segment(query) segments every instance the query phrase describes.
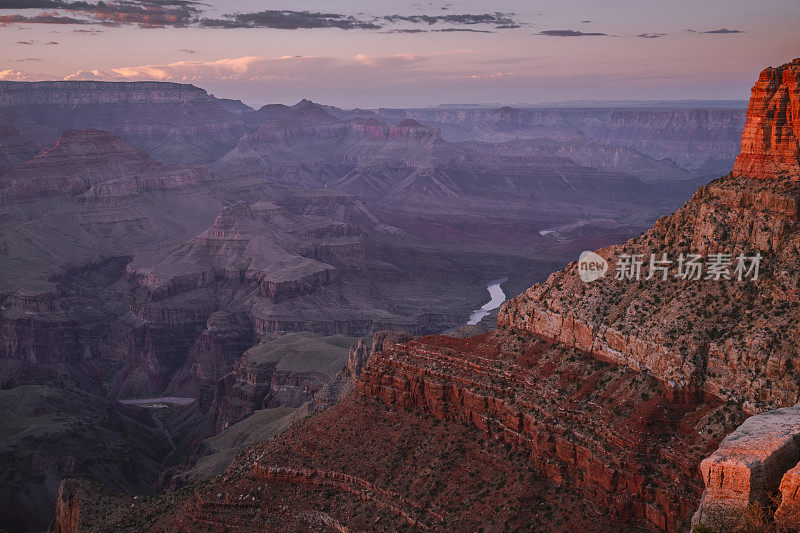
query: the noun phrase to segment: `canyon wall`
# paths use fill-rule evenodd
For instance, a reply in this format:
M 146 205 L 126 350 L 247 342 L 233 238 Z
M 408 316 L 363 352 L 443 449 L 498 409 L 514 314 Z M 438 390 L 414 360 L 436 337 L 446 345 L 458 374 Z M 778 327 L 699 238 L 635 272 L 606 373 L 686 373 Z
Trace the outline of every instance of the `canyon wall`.
M 0 113 L 12 119 L 24 136 L 36 143 L 39 149 L 45 149 L 59 137 L 64 130 L 97 128 L 118 134 L 128 142 L 147 151 L 157 159 L 170 163 L 206 163 L 218 158 L 233 147 L 245 129 L 244 122 L 203 90 L 188 84 L 152 82 L 85 82 L 49 81 L 45 82 L 0 82 Z
M 392 406 L 420 411 L 440 419 L 460 421 L 524 454 L 532 468 L 551 480 L 575 487 L 587 498 L 602 507 L 613 521 L 650 529 L 681 531 L 687 524 L 702 486 L 693 469 L 702 457 L 702 450 L 715 441 L 709 425 L 721 413 L 736 417 L 736 410 L 715 402 L 687 402 L 670 398 L 652 377 L 614 365 L 601 364 L 587 356 L 507 328 L 492 334 L 460 340 L 434 336 L 397 346 L 374 357 L 355 386 L 358 392 Z

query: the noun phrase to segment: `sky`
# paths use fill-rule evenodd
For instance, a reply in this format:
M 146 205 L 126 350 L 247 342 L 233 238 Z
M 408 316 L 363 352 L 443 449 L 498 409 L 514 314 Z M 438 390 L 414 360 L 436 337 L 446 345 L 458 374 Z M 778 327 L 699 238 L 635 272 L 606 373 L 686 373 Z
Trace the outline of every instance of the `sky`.
M 294 103 L 303 98 L 347 108 L 416 107 L 450 103 L 528 104 L 576 100 L 749 99 L 749 89 L 763 67 L 780 65 L 800 55 L 800 0 L 592 0 L 398 1 L 212 0 L 0 0 L 0 80 L 35 81 L 45 80 L 166 81 L 196 84 L 219 97 L 241 99 L 255 108 L 268 103 Z

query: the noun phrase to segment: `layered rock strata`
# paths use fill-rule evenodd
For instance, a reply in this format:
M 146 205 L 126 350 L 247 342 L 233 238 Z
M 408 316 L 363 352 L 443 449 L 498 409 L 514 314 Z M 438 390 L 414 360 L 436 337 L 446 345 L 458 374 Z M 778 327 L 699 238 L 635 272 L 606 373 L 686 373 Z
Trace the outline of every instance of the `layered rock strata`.
M 719 429 L 718 416 L 740 416 L 735 409 L 715 403 L 687 403 L 670 399 L 652 377 L 620 367 L 593 362 L 590 358 L 512 330 L 462 340 L 435 336 L 395 347 L 374 357 L 356 386 L 357 391 L 391 406 L 417 410 L 441 419 L 462 421 L 525 455 L 534 469 L 554 481 L 577 487 L 584 496 L 600 505 L 614 521 L 640 527 L 676 531 L 686 526 L 701 488 L 693 470 Z
M 800 57 L 788 64 L 764 69 L 752 90 L 752 95 L 747 113 L 747 120 L 742 137 L 741 150 L 735 161 L 733 172 L 735 176 L 748 176 L 760 179 L 768 179 L 786 177 L 797 179 L 800 174 L 800 96 Z

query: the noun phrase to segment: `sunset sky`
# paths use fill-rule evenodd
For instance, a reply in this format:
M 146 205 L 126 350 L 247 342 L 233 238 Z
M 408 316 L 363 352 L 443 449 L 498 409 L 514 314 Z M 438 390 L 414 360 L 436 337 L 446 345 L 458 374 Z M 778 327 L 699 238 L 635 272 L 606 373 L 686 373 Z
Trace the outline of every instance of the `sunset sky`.
M 605 100 L 636 99 L 747 99 L 754 79 L 764 66 L 780 64 L 800 55 L 800 2 L 796 0 L 654 0 L 466 1 L 258 1 L 119 0 L 106 2 L 61 0 L 0 0 L 0 79 L 30 81 L 57 79 L 126 81 L 151 80 L 194 83 L 221 97 L 240 98 L 254 107 L 273 102 L 292 103 L 304 98 L 344 107 L 421 106 L 445 103 L 534 103 L 582 99 Z

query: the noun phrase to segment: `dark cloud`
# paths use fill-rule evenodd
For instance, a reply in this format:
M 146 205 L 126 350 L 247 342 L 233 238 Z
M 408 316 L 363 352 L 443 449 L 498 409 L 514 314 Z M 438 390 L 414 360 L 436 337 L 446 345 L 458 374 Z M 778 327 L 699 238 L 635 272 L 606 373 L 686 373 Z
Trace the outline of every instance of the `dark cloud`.
M 438 23 L 459 24 L 464 25 L 485 24 L 508 25 L 514 24 L 517 22 L 513 19 L 514 13 L 506 13 L 494 12 L 496 13 L 476 14 L 459 14 L 437 15 L 390 15 L 382 18 L 389 22 L 405 22 L 417 24 L 426 24 L 430 25 Z
M 582 20 L 581 23 L 590 23 L 593 21 L 589 20 Z
M 721 29 L 703 31 L 699 31 L 692 29 L 688 29 L 685 31 L 692 33 L 717 34 L 734 34 L 745 33 L 744 31 L 740 30 L 724 28 L 719 28 Z
M 201 26 L 211 28 L 267 28 L 292 30 L 297 29 L 332 28 L 347 29 L 381 29 L 379 25 L 371 21 L 359 20 L 352 16 L 347 16 L 339 14 L 302 11 L 268 10 L 263 12 L 227 14 L 220 19 L 212 19 L 204 18 L 199 21 Z
M 668 35 L 667 34 L 659 33 L 641 33 L 643 34 L 638 34 L 637 37 L 649 39 L 658 38 L 664 36 Z
M 68 2 L 57 0 L 3 0 L 0 4 L 0 9 L 86 9 L 95 6 L 87 2 L 80 1 L 72 2 Z
M 59 43 L 55 41 L 50 41 L 44 44 L 51 45 L 58 45 Z
M 195 54 L 199 52 L 198 51 L 193 49 L 182 48 L 184 49 L 180 49 L 177 51 L 182 52 L 188 54 Z
M 711 34 L 733 34 L 744 33 L 744 31 L 734 29 L 722 28 L 721 29 L 705 31 L 702 33 Z
M 572 30 L 566 30 L 563 29 L 559 30 L 545 30 L 538 33 L 541 35 L 559 37 L 571 37 L 594 36 L 607 36 L 607 34 L 598 32 L 584 32 Z
M 390 23 L 398 23 L 406 26 L 444 24 L 455 27 L 437 31 L 463 31 L 459 26 L 490 24 L 496 29 L 513 29 L 521 27 L 512 14 L 499 12 L 478 14 L 392 15 L 374 18 L 361 14 L 355 16 L 336 13 L 286 10 L 269 10 L 245 13 L 230 13 L 214 18 L 202 17 L 205 4 L 195 0 L 115 0 L 90 2 L 82 0 L 0 0 L 0 12 L 13 9 L 39 9 L 48 10 L 35 15 L 17 14 L 0 15 L 0 25 L 28 23 L 57 24 L 92 24 L 110 26 L 137 25 L 144 28 L 180 27 L 195 26 L 209 28 L 266 28 L 292 30 L 301 29 L 336 28 L 348 30 L 380 30 Z M 386 31 L 394 33 L 422 33 L 420 28 L 407 27 Z M 492 33 L 487 29 L 475 30 L 475 32 Z
M 0 24 L 25 23 L 60 24 L 87 24 L 94 23 L 112 26 L 127 24 L 134 24 L 144 27 L 184 27 L 192 23 L 201 12 L 197 6 L 198 2 L 186 0 L 118 0 L 114 2 L 102 2 L 92 3 L 81 1 L 44 0 L 9 0 L 0 4 L 0 10 L 15 9 L 53 9 L 68 10 L 70 17 L 56 11 L 40 13 L 34 16 L 12 15 L 0 16 Z M 82 16 L 86 18 L 76 18 L 72 15 Z
M 399 33 L 403 34 L 403 33 L 407 34 L 426 33 L 428 32 L 428 30 L 416 28 L 410 29 L 397 29 L 387 30 L 380 33 Z
M 12 15 L 0 15 L 0 26 L 6 26 L 11 24 L 28 23 L 55 24 L 87 24 L 90 22 L 85 19 L 79 19 L 72 17 L 62 16 L 57 13 L 44 12 L 34 16 Z
M 80 12 L 106 25 L 120 25 L 135 24 L 145 28 L 172 27 L 185 27 L 191 24 L 201 12 L 196 6 L 197 3 L 183 0 L 120 0 L 113 3 L 100 2 L 91 9 L 84 9 Z
M 443 28 L 441 29 L 432 30 L 432 31 L 443 32 L 462 32 L 483 33 L 494 33 L 493 31 L 487 30 L 481 30 L 469 28 Z
M 33 45 L 33 41 L 17 41 L 16 45 L 17 44 L 26 45 Z

